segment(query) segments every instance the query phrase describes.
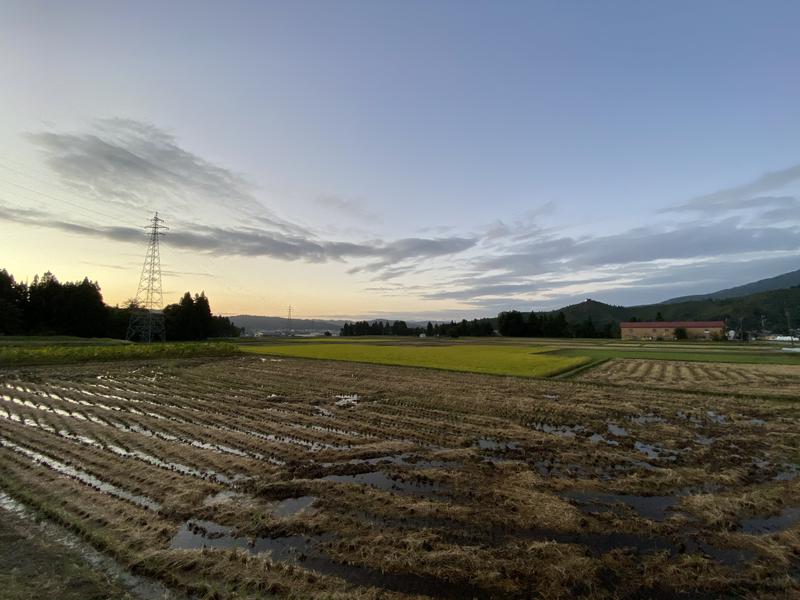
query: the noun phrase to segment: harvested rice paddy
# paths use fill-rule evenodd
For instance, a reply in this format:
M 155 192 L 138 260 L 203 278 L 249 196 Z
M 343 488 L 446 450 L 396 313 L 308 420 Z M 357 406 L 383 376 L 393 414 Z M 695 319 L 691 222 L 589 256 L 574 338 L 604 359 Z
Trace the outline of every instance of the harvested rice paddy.
M 0 491 L 19 504 L 72 534 L 119 565 L 180 595 L 208 598 L 553 598 L 790 597 L 800 595 L 800 406 L 761 398 L 596 385 L 590 382 L 506 377 L 358 363 L 246 355 L 226 358 L 203 358 L 9 368 L 0 371 Z
M 800 399 L 800 365 L 740 364 L 728 364 L 670 361 L 658 360 L 618 359 L 606 362 L 580 374 L 579 379 L 585 381 L 610 383 L 620 385 L 642 385 L 677 389 L 763 395 Z

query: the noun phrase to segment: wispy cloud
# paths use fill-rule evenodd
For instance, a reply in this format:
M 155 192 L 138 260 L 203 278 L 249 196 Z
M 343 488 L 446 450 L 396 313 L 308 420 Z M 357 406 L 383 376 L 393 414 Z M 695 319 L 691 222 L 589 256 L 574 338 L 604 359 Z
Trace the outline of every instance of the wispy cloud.
M 783 268 L 800 249 L 800 199 L 784 190 L 800 179 L 800 165 L 765 174 L 748 182 L 680 202 L 648 221 L 650 225 L 622 231 L 578 235 L 542 224 L 557 208 L 549 202 L 515 217 L 498 219 L 465 233 L 446 225 L 430 224 L 423 235 L 396 239 L 360 239 L 357 233 L 322 233 L 268 211 L 259 200 L 259 190 L 246 177 L 185 149 L 174 136 L 150 124 L 124 119 L 107 119 L 94 122 L 87 132 L 67 133 L 54 131 L 26 133 L 65 186 L 98 203 L 112 202 L 142 210 L 155 208 L 152 198 L 167 199 L 184 208 L 184 222 L 166 235 L 164 243 L 175 248 L 213 255 L 261 257 L 290 261 L 347 263 L 348 272 L 374 282 L 364 284 L 368 293 L 408 294 L 439 303 L 447 302 L 489 311 L 519 303 L 564 301 L 582 293 L 602 293 L 609 297 L 644 298 L 648 293 L 668 296 L 670 287 L 686 292 L 695 285 L 727 285 L 758 269 Z M 142 243 L 142 229 L 83 222 L 27 207 L 0 205 L 0 219 L 117 241 Z M 368 224 L 381 219 L 360 200 L 331 194 L 309 200 L 322 210 Z M 217 215 L 222 207 L 246 218 L 228 222 L 210 219 L 194 210 L 201 204 Z
M 208 226 L 196 226 L 193 230 L 172 231 L 165 235 L 163 243 L 176 248 L 223 256 L 261 256 L 290 261 L 299 260 L 317 263 L 350 259 L 367 259 L 371 261 L 358 268 L 373 271 L 379 271 L 406 261 L 430 259 L 460 252 L 474 245 L 476 240 L 468 238 L 407 238 L 384 242 L 357 243 L 310 239 L 251 228 L 228 228 Z M 115 241 L 140 243 L 144 238 L 144 230 L 129 227 L 90 225 L 61 220 L 41 211 L 26 209 L 18 209 L 0 205 L 0 219 L 28 225 L 45 227 L 79 235 L 109 239 Z
M 320 196 L 314 199 L 314 204 L 318 207 L 330 212 L 341 217 L 354 219 L 368 223 L 374 223 L 379 222 L 383 219 L 380 214 L 368 209 L 362 201 L 331 194 Z
M 721 189 L 711 193 L 695 197 L 686 202 L 667 208 L 664 212 L 688 211 L 709 211 L 730 210 L 740 208 L 761 208 L 797 200 L 783 196 L 771 196 L 766 194 L 775 190 L 779 190 L 796 181 L 800 181 L 800 163 L 781 170 L 768 172 L 752 180 L 737 186 Z
M 380 274 L 413 260 L 420 261 L 462 252 L 477 243 L 474 238 L 463 236 L 414 237 L 391 240 L 343 241 L 325 238 L 309 228 L 282 218 L 265 208 L 258 198 L 256 187 L 243 176 L 185 149 L 173 135 L 153 125 L 129 119 L 112 118 L 94 121 L 86 132 L 29 132 L 24 136 L 44 153 L 45 161 L 67 188 L 100 206 L 110 202 L 141 210 L 154 210 L 167 203 L 178 215 L 184 226 L 173 228 L 164 243 L 178 248 L 221 255 L 263 256 L 282 260 L 316 262 L 355 260 L 358 264 L 352 268 Z M 44 212 L 0 205 L 0 218 L 57 229 L 66 232 L 121 241 L 140 241 L 143 233 L 137 228 L 81 223 Z M 359 201 L 329 194 L 314 200 L 319 206 L 344 215 L 369 220 L 379 218 Z M 226 213 L 232 212 L 247 217 L 227 224 L 217 218 L 223 206 Z M 212 227 L 201 223 L 216 222 Z M 203 207 L 211 212 L 203 215 Z M 192 217 L 202 221 L 192 223 Z M 406 265 L 406 272 L 414 268 Z
M 46 163 L 59 175 L 63 183 L 83 196 L 130 205 L 137 208 L 150 208 L 154 199 L 176 201 L 188 206 L 194 198 L 213 199 L 222 204 L 228 199 L 255 209 L 263 209 L 254 198 L 255 187 L 242 176 L 202 158 L 180 146 L 174 136 L 150 124 L 128 119 L 112 118 L 95 121 L 89 131 L 75 133 L 49 132 L 27 132 L 26 137 L 44 153 Z

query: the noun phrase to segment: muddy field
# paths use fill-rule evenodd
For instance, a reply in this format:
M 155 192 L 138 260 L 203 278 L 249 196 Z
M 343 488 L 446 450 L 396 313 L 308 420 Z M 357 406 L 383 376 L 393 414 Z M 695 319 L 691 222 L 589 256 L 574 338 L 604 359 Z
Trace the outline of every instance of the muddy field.
M 742 364 L 732 364 L 630 359 L 619 359 L 608 361 L 584 372 L 578 377 L 581 381 L 608 383 L 627 386 L 651 386 L 694 391 L 708 391 L 712 392 L 777 396 L 800 399 L 800 365 Z
M 57 523 L 137 574 L 153 577 L 177 592 L 209 597 L 402 598 L 418 595 L 448 598 L 611 597 L 797 597 L 800 584 L 800 404 L 772 400 L 594 385 L 590 383 L 507 378 L 404 368 L 257 357 L 14 369 L 0 372 L 0 489 L 15 501 Z

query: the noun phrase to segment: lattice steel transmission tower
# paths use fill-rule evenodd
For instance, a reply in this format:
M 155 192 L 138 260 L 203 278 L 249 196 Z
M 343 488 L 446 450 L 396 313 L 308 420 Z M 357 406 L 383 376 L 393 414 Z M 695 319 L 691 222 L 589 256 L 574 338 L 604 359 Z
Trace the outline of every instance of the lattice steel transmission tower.
M 146 228 L 149 238 L 148 245 L 136 296 L 136 305 L 132 310 L 126 337 L 129 340 L 136 340 L 148 343 L 158 340 L 165 341 L 165 332 L 164 317 L 162 309 L 163 303 L 159 241 L 162 232 L 168 229 L 156 211 L 153 218 Z

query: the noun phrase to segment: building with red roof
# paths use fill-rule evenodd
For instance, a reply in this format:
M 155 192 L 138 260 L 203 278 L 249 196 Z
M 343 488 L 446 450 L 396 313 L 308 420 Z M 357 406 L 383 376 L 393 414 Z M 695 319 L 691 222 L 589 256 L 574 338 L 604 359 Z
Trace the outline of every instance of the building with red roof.
M 725 321 L 653 321 L 651 322 L 624 322 L 620 324 L 621 334 L 621 339 L 642 340 L 652 340 L 663 339 L 667 340 L 680 339 L 699 339 L 712 340 L 724 338 L 725 326 Z

